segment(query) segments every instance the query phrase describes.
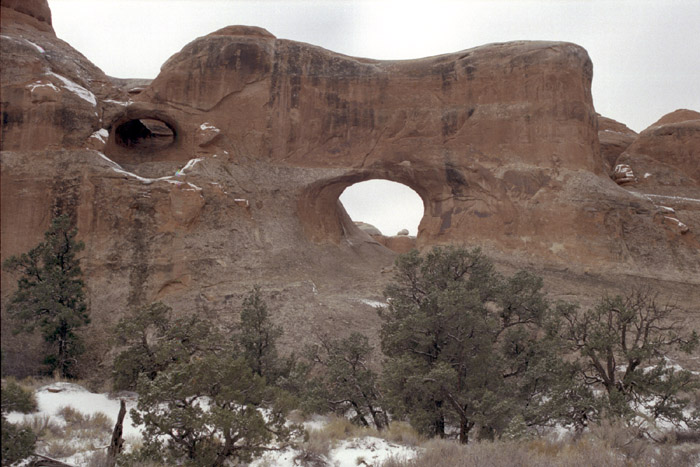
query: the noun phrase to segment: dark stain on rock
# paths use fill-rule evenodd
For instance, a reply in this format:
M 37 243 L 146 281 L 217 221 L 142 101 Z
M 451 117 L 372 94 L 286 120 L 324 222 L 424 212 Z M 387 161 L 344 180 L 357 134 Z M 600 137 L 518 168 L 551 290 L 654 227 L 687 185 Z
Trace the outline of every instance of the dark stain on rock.
M 462 194 L 464 189 L 468 185 L 466 179 L 462 173 L 450 162 L 446 162 L 445 167 L 445 173 L 448 185 L 450 186 L 453 195 L 458 196 Z
M 459 127 L 458 116 L 458 112 L 455 110 L 450 110 L 442 113 L 442 137 L 448 137 L 454 135 L 457 131 Z
M 451 227 L 451 225 L 452 211 L 448 211 L 441 216 L 442 221 L 440 227 L 440 233 L 444 232 Z

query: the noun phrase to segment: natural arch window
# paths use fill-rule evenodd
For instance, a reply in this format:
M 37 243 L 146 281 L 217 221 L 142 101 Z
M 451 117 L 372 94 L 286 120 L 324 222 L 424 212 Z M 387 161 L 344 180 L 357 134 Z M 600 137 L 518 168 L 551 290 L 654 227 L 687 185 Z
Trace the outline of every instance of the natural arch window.
M 124 147 L 142 150 L 156 150 L 163 149 L 171 145 L 175 139 L 175 133 L 171 127 L 166 123 L 157 119 L 143 118 L 128 121 L 118 126 L 115 133 L 117 145 L 118 144 Z
M 406 229 L 409 236 L 416 236 L 419 224 L 424 214 L 424 207 L 422 199 L 415 191 L 405 185 L 387 180 L 371 180 L 357 183 L 346 188 L 339 199 L 354 222 L 361 222 L 376 227 L 385 236 L 406 235 Z

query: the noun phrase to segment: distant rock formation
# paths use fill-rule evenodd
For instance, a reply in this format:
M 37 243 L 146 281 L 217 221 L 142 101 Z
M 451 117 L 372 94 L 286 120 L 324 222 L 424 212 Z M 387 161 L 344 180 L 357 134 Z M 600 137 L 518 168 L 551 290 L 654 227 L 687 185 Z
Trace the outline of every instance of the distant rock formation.
M 626 125 L 606 117 L 598 116 L 598 134 L 600 143 L 601 155 L 607 167 L 611 169 L 615 167 L 617 159 L 632 143 L 636 139 L 637 133 L 630 129 Z

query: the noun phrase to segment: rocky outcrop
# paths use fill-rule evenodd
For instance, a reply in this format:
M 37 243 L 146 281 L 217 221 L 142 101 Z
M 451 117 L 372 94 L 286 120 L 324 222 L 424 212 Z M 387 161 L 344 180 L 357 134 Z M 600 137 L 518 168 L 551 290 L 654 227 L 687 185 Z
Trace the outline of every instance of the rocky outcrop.
M 653 203 L 656 221 L 674 235 L 683 235 L 700 232 L 700 112 L 683 109 L 679 109 L 666 115 L 639 134 L 635 141 L 618 157 L 618 164 L 628 167 L 634 181 L 628 188 L 636 194 L 644 197 Z M 698 245 L 693 234 L 693 244 Z
M 637 133 L 630 129 L 625 125 L 612 119 L 598 115 L 598 135 L 600 144 L 601 156 L 604 162 L 609 169 L 613 169 L 619 156 L 633 143 L 637 136 Z
M 150 83 L 111 80 L 67 44 L 56 38 L 38 8 L 27 14 L 2 4 L 2 258 L 27 250 L 39 241 L 53 213 L 64 212 L 72 215 L 86 244 L 83 261 L 96 326 L 106 327 L 130 308 L 156 299 L 231 322 L 243 294 L 255 283 L 262 284 L 289 346 L 301 343 L 309 333 L 351 328 L 375 334 L 378 317 L 365 301 L 379 299 L 396 252 L 450 243 L 481 247 L 505 268 L 528 267 L 549 276 L 569 296 L 589 297 L 629 277 L 674 284 L 697 305 L 700 298 L 685 290 L 697 286 L 700 268 L 696 221 L 680 203 L 664 214 L 656 196 L 683 196 L 691 206 L 698 197 L 694 120 L 669 118 L 640 134 L 615 163 L 628 164 L 639 182 L 619 187 L 609 176 L 610 144 L 602 158 L 600 129 L 610 125 L 596 115 L 591 96 L 592 64 L 585 50 L 575 44 L 555 42 L 515 42 L 490 45 L 441 56 L 407 61 L 380 61 L 344 56 L 311 45 L 279 39 L 259 28 L 232 26 L 194 40 L 165 63 L 159 76 Z M 403 183 L 419 193 L 426 209 L 417 236 L 373 237 L 352 222 L 338 198 L 353 183 L 379 178 Z M 673 193 L 641 191 L 662 174 L 656 168 L 646 180 L 645 158 L 674 174 Z M 3 300 L 14 286 L 13 277 L 2 274 Z

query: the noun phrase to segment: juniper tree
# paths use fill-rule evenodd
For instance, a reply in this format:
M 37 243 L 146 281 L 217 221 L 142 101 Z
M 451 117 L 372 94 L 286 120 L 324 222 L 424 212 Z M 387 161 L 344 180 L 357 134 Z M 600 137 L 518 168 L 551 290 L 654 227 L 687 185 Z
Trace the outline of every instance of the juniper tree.
M 232 349 L 223 347 L 219 350 L 208 350 L 193 357 L 175 362 L 150 379 L 143 373 L 136 388 L 139 394 L 138 406 L 131 413 L 134 423 L 143 424 L 143 447 L 134 456 L 167 464 L 210 466 L 230 465 L 230 461 L 248 463 L 266 449 L 282 449 L 286 443 L 301 434 L 300 428 L 286 423 L 285 397 L 277 389 L 267 385 L 265 379 L 252 372 L 245 359 L 232 357 Z
M 136 309 L 118 321 L 113 331 L 115 342 L 121 349 L 114 361 L 113 369 L 114 389 L 135 389 L 139 376 L 144 374 L 147 379 L 152 380 L 161 372 L 177 362 L 184 361 L 201 354 L 222 348 L 224 339 L 214 327 L 212 323 L 194 314 L 173 318 L 171 308 L 159 301 Z
M 656 294 L 637 290 L 623 296 L 604 296 L 594 308 L 583 311 L 572 305 L 560 305 L 557 312 L 560 317 L 559 332 L 569 350 L 576 358 L 578 379 L 582 385 L 593 388 L 603 389 L 603 415 L 628 418 L 638 415 L 664 420 L 679 425 L 684 422 L 690 425 L 700 426 L 700 417 L 684 411 L 690 401 L 684 395 L 692 394 L 700 390 L 700 379 L 691 372 L 670 364 L 669 356 L 672 351 L 689 353 L 698 348 L 698 334 L 684 327 L 683 310 L 669 303 L 662 303 Z
M 265 378 L 270 382 L 274 382 L 281 372 L 281 363 L 278 356 L 276 346 L 277 339 L 283 334 L 281 327 L 274 325 L 269 318 L 268 307 L 262 296 L 260 287 L 256 285 L 243 300 L 240 321 L 234 340 L 239 347 L 242 355 L 254 373 Z
M 381 406 L 382 400 L 378 374 L 370 367 L 373 349 L 370 345 L 367 337 L 359 333 L 353 333 L 345 339 L 332 339 L 325 336 L 319 337 L 319 344 L 307 346 L 306 356 L 316 368 L 318 375 L 311 380 L 307 392 L 311 404 L 316 403 L 317 407 L 344 415 L 349 412 L 354 413 L 353 420 L 360 425 L 367 426 L 373 425 L 379 430 L 386 428 L 389 422 L 387 414 Z
M 507 278 L 497 273 L 492 264 L 479 250 L 447 247 L 435 248 L 422 257 L 415 251 L 399 256 L 396 261 L 397 273 L 385 292 L 389 306 L 379 312 L 382 319 L 381 338 L 382 350 L 388 358 L 384 367 L 384 380 L 389 404 L 397 416 L 406 416 L 418 430 L 431 435 L 444 436 L 446 425 L 458 425 L 460 441 L 466 444 L 473 428 L 477 428 L 480 438 L 490 438 L 513 428 L 513 421 L 519 421 L 524 425 L 549 422 L 549 417 L 544 410 L 545 403 L 553 397 L 548 393 L 549 380 L 559 379 L 568 366 L 555 355 L 555 346 L 545 339 L 544 326 L 548 319 L 549 308 L 541 290 L 541 279 L 523 271 Z
M 44 235 L 44 241 L 28 252 L 8 259 L 3 265 L 6 270 L 19 273 L 18 286 L 11 298 L 8 308 L 9 315 L 17 322 L 16 332 L 30 332 L 38 328 L 49 349 L 45 359 L 51 372 L 56 371 L 63 377 L 73 377 L 77 357 L 83 353 L 84 349 L 80 338 L 76 331 L 90 322 L 86 301 L 81 268 L 76 254 L 84 248 L 84 244 L 76 240 L 77 229 L 71 226 L 69 216 L 61 215 L 52 220 L 50 227 Z

